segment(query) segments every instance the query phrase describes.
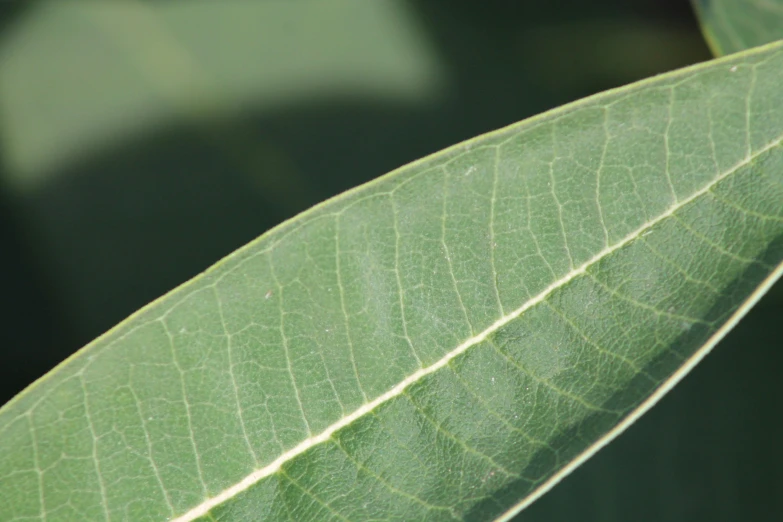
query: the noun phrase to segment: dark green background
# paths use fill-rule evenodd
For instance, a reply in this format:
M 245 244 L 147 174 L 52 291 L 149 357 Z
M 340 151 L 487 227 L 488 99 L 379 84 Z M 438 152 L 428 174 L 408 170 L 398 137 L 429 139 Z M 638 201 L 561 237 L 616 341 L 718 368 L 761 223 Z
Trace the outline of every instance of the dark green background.
M 274 225 L 317 202 L 448 145 L 585 96 L 661 72 L 710 58 L 687 0 L 527 2 L 509 1 L 445 1 L 409 2 L 451 74 L 447 95 L 415 108 L 357 95 L 314 100 L 214 124 L 209 134 L 178 123 L 66 165 L 35 192 L 21 196 L 0 182 L 0 286 L 5 304 L 0 321 L 0 379 L 3 403 L 80 347 L 146 303 L 189 278 Z M 779 288 L 748 316 L 685 381 L 631 429 L 521 515 L 519 520 L 640 521 L 730 521 L 783 520 L 783 432 L 777 419 L 783 405 L 780 383 L 783 333 L 778 326 L 783 305 Z M 252 190 L 241 166 L 208 136 L 258 145 L 260 159 L 256 176 L 286 168 L 307 181 L 284 190 Z M 15 3 L 0 10 L 0 46 L 30 11 L 31 4 Z M 0 179 L 7 177 L 7 162 L 2 161 Z M 51 85 L 51 97 L 58 97 L 57 85 Z

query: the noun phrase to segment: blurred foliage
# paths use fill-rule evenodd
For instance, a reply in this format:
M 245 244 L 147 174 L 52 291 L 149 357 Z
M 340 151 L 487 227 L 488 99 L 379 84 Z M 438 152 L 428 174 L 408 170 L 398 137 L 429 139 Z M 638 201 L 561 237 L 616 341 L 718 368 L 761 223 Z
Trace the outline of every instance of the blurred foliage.
M 0 10 L 0 260 L 7 307 L 0 336 L 5 401 L 81 346 L 151 300 L 184 281 L 279 222 L 324 199 L 441 148 L 589 94 L 710 58 L 686 0 L 525 2 L 391 1 L 251 2 L 228 0 L 86 2 L 5 3 Z M 781 312 L 781 299 L 768 299 L 682 385 L 624 435 L 522 515 L 519 520 L 768 520 L 779 518 L 783 502 L 777 496 L 783 477 L 769 462 L 782 462 L 780 429 L 763 417 L 783 404 L 772 370 L 781 360 L 782 333 L 770 327 Z
M 711 49 L 718 56 L 736 52 L 776 41 L 783 36 L 783 1 L 779 0 L 692 0 L 702 26 L 702 30 Z

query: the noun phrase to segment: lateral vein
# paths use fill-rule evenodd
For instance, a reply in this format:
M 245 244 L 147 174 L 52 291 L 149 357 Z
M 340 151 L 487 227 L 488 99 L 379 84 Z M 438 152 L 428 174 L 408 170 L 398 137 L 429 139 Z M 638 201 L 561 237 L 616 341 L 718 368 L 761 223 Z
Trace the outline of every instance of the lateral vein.
M 603 249 L 584 263 L 548 286 L 537 295 L 527 301 L 515 310 L 500 318 L 480 333 L 468 339 L 430 366 L 418 370 L 386 392 L 342 418 L 317 435 L 309 437 L 281 455 L 269 464 L 249 474 L 245 478 L 213 497 L 208 499 L 170 522 L 190 522 L 206 514 L 213 508 L 241 493 L 263 479 L 279 471 L 284 464 L 302 454 L 312 447 L 329 440 L 334 433 L 369 413 L 381 405 L 401 395 L 406 388 L 444 367 L 452 360 L 474 346 L 483 342 L 487 337 L 515 319 L 534 306 L 542 302 L 558 289 L 580 276 L 586 274 L 588 268 L 604 258 L 623 248 L 639 237 L 642 233 L 675 214 L 676 212 L 707 193 L 719 183 L 761 155 L 779 145 L 783 139 L 782 135 L 760 149 L 754 154 L 750 154 L 687 198 L 675 202 L 669 209 L 614 244 Z

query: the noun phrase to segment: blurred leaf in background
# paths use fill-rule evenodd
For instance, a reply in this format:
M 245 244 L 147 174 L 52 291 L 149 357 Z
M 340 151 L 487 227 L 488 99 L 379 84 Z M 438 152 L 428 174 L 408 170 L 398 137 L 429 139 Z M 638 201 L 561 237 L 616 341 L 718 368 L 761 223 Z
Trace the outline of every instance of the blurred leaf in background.
M 775 41 L 781 38 L 781 21 L 783 21 L 783 3 L 779 0 L 693 0 L 694 7 L 698 12 L 704 34 L 713 52 L 718 56 L 736 52 Z
M 295 3 L 197 0 L 188 2 L 116 2 L 121 8 L 95 8 L 95 2 L 44 2 L 4 6 L 0 38 L 0 118 L 2 162 L 0 225 L 4 285 L 12 310 L 4 316 L 1 341 L 6 400 L 52 366 L 133 311 L 281 221 L 319 201 L 443 147 L 594 92 L 710 58 L 686 1 L 472 2 L 335 1 Z M 770 328 L 781 308 L 768 305 L 752 314 L 695 374 L 622 437 L 519 517 L 523 520 L 770 520 L 783 511 L 775 492 L 781 488 L 779 428 L 761 420 L 765 412 L 779 410 L 783 396 L 773 384 L 783 334 Z M 752 471 L 756 487 L 743 479 Z

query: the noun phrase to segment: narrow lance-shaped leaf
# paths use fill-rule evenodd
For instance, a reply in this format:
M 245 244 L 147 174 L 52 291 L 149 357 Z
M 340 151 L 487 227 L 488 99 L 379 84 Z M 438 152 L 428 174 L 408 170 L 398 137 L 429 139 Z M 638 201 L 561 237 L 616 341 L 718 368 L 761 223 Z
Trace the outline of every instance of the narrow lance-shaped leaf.
M 701 23 L 703 32 L 713 51 L 717 55 L 729 54 L 783 39 L 783 0 L 692 0 Z
M 1 520 L 485 520 L 510 517 L 622 430 L 699 360 L 780 274 L 783 255 L 783 49 L 777 45 L 673 73 L 587 99 L 435 154 L 325 203 L 276 228 L 117 326 L 17 397 L 0 411 L 0 516 Z

